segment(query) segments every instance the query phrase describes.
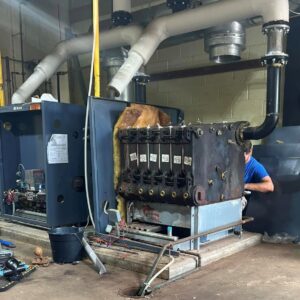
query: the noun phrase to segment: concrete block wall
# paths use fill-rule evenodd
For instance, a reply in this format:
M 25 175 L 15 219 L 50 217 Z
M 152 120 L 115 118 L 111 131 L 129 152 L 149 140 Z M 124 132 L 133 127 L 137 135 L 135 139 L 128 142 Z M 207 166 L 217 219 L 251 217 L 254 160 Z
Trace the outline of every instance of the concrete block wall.
M 203 122 L 212 122 L 245 120 L 249 121 L 254 125 L 260 124 L 264 120 L 266 95 L 266 71 L 263 69 L 250 70 L 224 73 L 220 74 L 154 82 L 150 83 L 147 88 L 147 95 L 149 103 L 171 106 L 181 108 L 185 113 L 185 121 L 192 122 L 199 120 Z M 149 74 L 153 73 L 204 66 L 210 64 L 208 55 L 204 50 L 203 40 L 197 40 L 197 41 L 158 50 L 151 59 L 146 69 Z M 265 38 L 261 32 L 261 26 L 258 26 L 247 29 L 246 33 L 247 37 L 247 45 L 246 49 L 242 54 L 242 59 L 250 59 L 259 58 L 265 54 L 266 48 L 266 43 Z

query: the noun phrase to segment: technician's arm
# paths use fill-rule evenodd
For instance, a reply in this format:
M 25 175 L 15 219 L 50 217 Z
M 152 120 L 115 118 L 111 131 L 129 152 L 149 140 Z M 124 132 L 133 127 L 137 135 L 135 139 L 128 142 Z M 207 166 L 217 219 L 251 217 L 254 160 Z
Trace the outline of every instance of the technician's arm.
M 265 176 L 260 183 L 249 183 L 245 184 L 245 190 L 248 190 L 253 191 L 266 193 L 267 192 L 273 192 L 274 190 L 274 186 L 272 180 L 270 176 Z

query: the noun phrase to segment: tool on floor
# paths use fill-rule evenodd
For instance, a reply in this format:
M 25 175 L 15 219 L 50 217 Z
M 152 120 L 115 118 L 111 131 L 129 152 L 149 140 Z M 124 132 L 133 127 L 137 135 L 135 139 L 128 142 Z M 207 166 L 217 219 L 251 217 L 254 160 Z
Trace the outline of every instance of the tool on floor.
M 0 249 L 0 292 L 6 291 L 7 290 L 12 287 L 26 276 L 27 276 L 36 269 L 35 268 L 35 267 L 30 266 L 21 261 L 17 260 L 13 255 L 13 254 L 12 250 Z
M 92 261 L 94 265 L 99 273 L 101 275 L 107 272 L 106 268 L 96 254 L 89 244 L 85 238 L 84 236 L 82 239 L 82 243 L 85 249 L 85 250 L 89 257 Z
M 14 248 L 17 246 L 15 244 L 9 241 L 4 240 L 0 239 L 0 245 L 1 245 L 8 248 Z

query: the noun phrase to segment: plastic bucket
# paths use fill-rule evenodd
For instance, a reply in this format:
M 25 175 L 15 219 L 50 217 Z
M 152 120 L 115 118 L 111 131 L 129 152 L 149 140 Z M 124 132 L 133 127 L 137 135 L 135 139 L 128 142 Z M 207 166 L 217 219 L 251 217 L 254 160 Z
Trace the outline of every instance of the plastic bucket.
M 52 251 L 53 261 L 57 263 L 71 263 L 82 259 L 83 251 L 82 239 L 83 237 L 83 228 L 77 227 L 60 227 L 49 230 L 48 232 Z

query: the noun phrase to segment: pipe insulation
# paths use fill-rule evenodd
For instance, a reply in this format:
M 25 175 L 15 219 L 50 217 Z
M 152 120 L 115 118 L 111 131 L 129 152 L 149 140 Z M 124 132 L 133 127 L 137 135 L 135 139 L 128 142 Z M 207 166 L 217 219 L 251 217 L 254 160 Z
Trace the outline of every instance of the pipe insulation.
M 113 12 L 120 11 L 125 11 L 130 13 L 131 11 L 131 0 L 113 0 Z
M 12 96 L 12 104 L 20 104 L 25 102 L 43 82 L 50 79 L 61 65 L 72 56 L 91 52 L 93 47 L 93 35 L 85 35 L 60 42 L 51 53 L 44 58 L 36 67 L 33 73 L 18 89 Z M 128 45 L 130 46 L 134 44 L 142 34 L 142 27 L 135 25 L 131 25 L 124 27 L 118 27 L 101 33 L 101 50 L 105 50 L 122 46 Z
M 276 21 L 280 21 L 289 22 L 289 0 L 227 0 L 209 4 L 193 9 L 183 11 L 167 16 L 161 17 L 155 20 L 148 25 L 143 34 L 134 46 L 130 50 L 128 58 L 108 86 L 118 95 L 121 94 L 131 80 L 133 75 L 138 71 L 142 64 L 146 65 L 149 60 L 162 41 L 170 37 L 224 24 L 236 20 L 241 20 L 258 16 L 262 16 L 265 23 Z

